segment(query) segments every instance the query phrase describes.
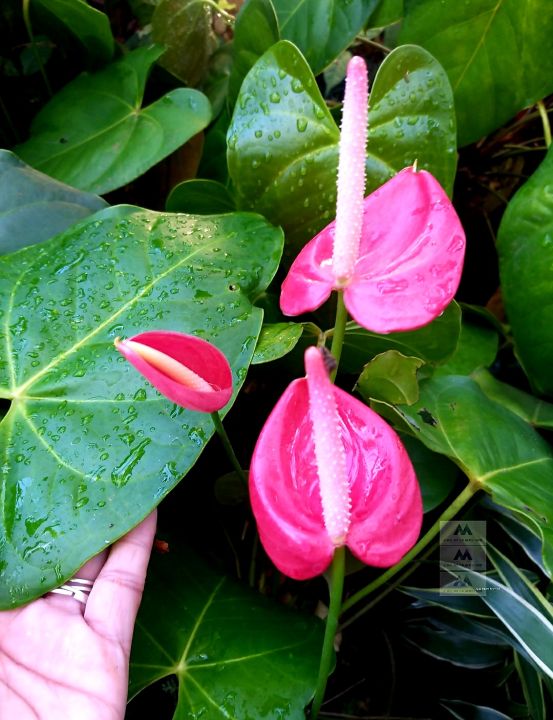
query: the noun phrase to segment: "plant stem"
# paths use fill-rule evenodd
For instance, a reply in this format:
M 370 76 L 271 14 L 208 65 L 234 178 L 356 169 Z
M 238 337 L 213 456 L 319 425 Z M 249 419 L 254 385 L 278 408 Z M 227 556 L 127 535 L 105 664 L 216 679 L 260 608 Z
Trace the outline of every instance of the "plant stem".
M 216 411 L 210 414 L 216 430 L 220 438 L 226 453 L 233 467 L 247 488 L 248 483 L 246 474 L 239 462 L 233 448 L 229 438 L 221 420 L 219 413 Z
M 345 570 L 345 546 L 336 548 L 331 567 L 330 592 L 330 599 L 328 615 L 326 621 L 326 625 L 316 690 L 311 710 L 311 720 L 317 720 L 321 705 L 323 701 L 333 656 L 334 640 L 336 633 L 341 607 Z
M 331 352 L 335 359 L 336 363 L 336 367 L 330 375 L 331 382 L 334 382 L 339 364 L 342 351 L 347 319 L 347 311 L 345 307 L 343 296 L 343 291 L 339 290 L 337 292 L 337 299 L 336 316 L 332 339 Z
M 543 127 L 545 144 L 548 149 L 551 145 L 552 139 L 551 128 L 548 116 L 547 110 L 542 100 L 537 102 L 537 106 L 542 122 Z
M 440 516 L 427 532 L 411 550 L 395 565 L 383 573 L 373 581 L 346 600 L 343 605 L 342 612 L 348 610 L 364 598 L 393 577 L 417 556 L 438 534 L 440 530 L 440 523 L 452 519 L 474 495 L 479 489 L 477 485 L 470 482 L 465 488 Z
M 31 44 L 35 59 L 39 67 L 49 96 L 52 97 L 53 93 L 45 71 L 43 63 L 35 43 L 30 16 L 29 8 L 30 4 L 30 0 L 23 0 L 22 10 L 24 22 Z

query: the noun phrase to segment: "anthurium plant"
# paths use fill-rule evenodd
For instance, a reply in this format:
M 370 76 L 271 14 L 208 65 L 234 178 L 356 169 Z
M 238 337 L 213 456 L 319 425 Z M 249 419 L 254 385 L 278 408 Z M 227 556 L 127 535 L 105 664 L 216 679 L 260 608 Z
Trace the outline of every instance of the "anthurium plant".
M 553 162 L 549 116 L 553 105 L 553 9 L 548 1 L 335 0 L 122 0 L 64 3 L 28 0 L 1 7 L 0 200 L 0 611 L 29 603 L 71 578 L 81 566 L 159 507 L 158 535 L 133 641 L 127 718 L 254 720 L 316 718 L 548 719 L 553 711 L 553 453 L 550 434 L 553 427 Z

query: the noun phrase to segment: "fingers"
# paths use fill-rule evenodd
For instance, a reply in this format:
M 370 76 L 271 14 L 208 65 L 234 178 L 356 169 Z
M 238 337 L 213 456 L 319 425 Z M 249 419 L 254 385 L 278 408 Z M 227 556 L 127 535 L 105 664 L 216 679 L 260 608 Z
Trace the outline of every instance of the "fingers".
M 62 595 L 55 593 L 50 593 L 44 598 L 48 603 L 48 605 L 59 608 L 68 614 L 80 615 L 84 614 L 85 605 L 72 597 Z M 74 577 L 84 579 L 95 581 L 108 555 L 108 551 L 106 549 L 92 558 L 83 565 L 80 570 L 75 573 Z
M 85 621 L 95 630 L 107 639 L 117 642 L 128 652 L 130 648 L 135 619 L 142 595 L 147 568 L 155 532 L 157 514 L 155 509 L 143 522 L 114 544 L 96 579 L 85 610 Z

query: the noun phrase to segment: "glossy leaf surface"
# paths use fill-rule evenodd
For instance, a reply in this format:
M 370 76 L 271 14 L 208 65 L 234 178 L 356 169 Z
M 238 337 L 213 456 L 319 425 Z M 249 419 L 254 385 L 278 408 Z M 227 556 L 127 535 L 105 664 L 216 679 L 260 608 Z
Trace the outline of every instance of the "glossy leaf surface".
M 447 72 L 454 92 L 460 146 L 475 141 L 499 127 L 520 110 L 553 92 L 553 56 L 550 50 L 553 31 L 553 7 L 548 0 L 467 0 L 463 3 L 455 2 L 437 3 L 433 0 L 405 0 L 405 10 L 400 42 L 412 42 L 423 46 L 437 58 Z
M 303 325 L 300 323 L 276 323 L 272 324 L 264 324 L 259 337 L 252 360 L 252 364 L 260 364 L 272 361 L 284 356 L 294 348 L 303 334 Z
M 279 23 L 281 37 L 294 43 L 306 58 L 316 76 L 337 57 L 353 40 L 360 31 L 378 0 L 352 0 L 346 3 L 340 0 L 273 0 Z
M 422 381 L 419 386 L 420 396 L 418 402 L 411 406 L 397 406 L 394 411 L 397 420 L 430 449 L 448 456 L 478 485 L 492 494 L 494 501 L 523 515 L 542 536 L 544 561 L 549 569 L 553 568 L 553 483 L 553 454 L 549 445 L 533 428 L 518 416 L 486 397 L 475 382 L 466 377 L 451 376 Z
M 178 681 L 178 702 L 174 720 L 204 717 L 214 720 L 251 718 L 303 720 L 305 707 L 314 692 L 324 625 L 315 618 L 288 609 L 209 569 L 206 564 L 188 550 L 174 552 L 171 543 L 169 554 L 153 558 L 134 636 L 130 670 L 130 697 L 158 679 L 175 676 Z
M 31 139 L 14 149 L 22 159 L 38 170 L 80 189 L 103 194 L 130 182 L 183 144 L 208 124 L 211 113 L 207 98 L 197 91 L 178 87 L 145 108 L 141 108 L 147 76 L 163 49 L 154 46 L 133 51 L 117 62 L 94 74 L 83 74 L 63 88 L 36 116 L 31 127 Z M 90 112 L 91 105 L 96 111 Z
M 235 211 L 235 204 L 233 198 L 225 186 L 216 181 L 193 179 L 180 183 L 173 188 L 166 201 L 166 210 L 170 212 L 180 212 L 204 215 L 217 214 Z
M 468 375 L 480 368 L 486 368 L 492 365 L 498 352 L 499 339 L 496 331 L 488 325 L 474 323 L 469 318 L 464 318 L 461 327 L 461 331 L 458 344 L 454 354 L 445 363 L 438 366 L 435 370 L 435 375 Z
M 368 397 L 390 403 L 413 404 L 418 398 L 417 370 L 424 364 L 420 358 L 404 356 L 393 349 L 373 358 L 364 368 L 357 382 L 358 386 L 364 397 Z
M 203 336 L 225 353 L 232 367 L 235 392 L 241 387 L 261 325 L 262 314 L 249 300 L 268 284 L 277 267 L 281 250 L 281 233 L 256 216 L 237 214 L 205 218 L 114 208 L 43 244 L 0 259 L 1 310 L 3 323 L 0 395 L 12 403 L 0 426 L 5 474 L 2 480 L 1 570 L 0 605 L 4 607 L 36 597 L 71 575 L 87 559 L 132 527 L 149 512 L 192 466 L 213 432 L 210 416 L 178 408 L 157 393 L 112 346 L 115 337 L 150 330 L 172 330 Z
M 98 196 L 77 190 L 33 169 L 8 150 L 0 150 L 0 255 L 49 239 L 98 210 L 106 207 L 105 201 Z
M 461 324 L 461 312 L 458 304 L 454 300 L 440 316 L 427 325 L 414 331 L 391 333 L 384 335 L 373 333 L 352 322 L 347 322 L 341 364 L 348 372 L 359 373 L 368 360 L 378 354 L 392 350 L 396 350 L 404 355 L 418 357 L 431 364 L 441 363 L 448 359 L 456 350 L 460 334 Z
M 540 166 L 510 201 L 499 228 L 497 243 L 503 297 L 505 308 L 514 338 L 517 355 L 538 393 L 553 395 L 553 376 L 551 369 L 553 362 L 553 287 L 551 269 L 553 262 L 553 149 L 551 149 Z
M 296 246 L 311 238 L 335 216 L 339 131 L 319 91 L 310 68 L 295 47 L 284 40 L 271 48 L 257 61 L 244 80 L 227 135 L 229 172 L 238 192 L 240 206 L 257 210 L 285 229 L 288 242 Z M 455 167 L 455 132 L 451 93 L 447 77 L 431 56 L 420 48 L 399 48 L 388 56 L 380 68 L 370 96 L 367 193 L 375 189 L 394 174 L 417 159 L 419 168 L 429 169 L 446 189 L 451 188 Z M 427 89 L 428 76 L 434 81 L 432 94 Z M 404 80 L 408 71 L 409 83 Z
M 32 13 L 38 12 L 39 28 L 43 28 L 45 22 L 52 26 L 57 35 L 61 31 L 75 38 L 83 47 L 92 64 L 102 64 L 107 62 L 111 59 L 114 49 L 114 41 L 107 15 L 92 7 L 83 0 L 31 0 Z

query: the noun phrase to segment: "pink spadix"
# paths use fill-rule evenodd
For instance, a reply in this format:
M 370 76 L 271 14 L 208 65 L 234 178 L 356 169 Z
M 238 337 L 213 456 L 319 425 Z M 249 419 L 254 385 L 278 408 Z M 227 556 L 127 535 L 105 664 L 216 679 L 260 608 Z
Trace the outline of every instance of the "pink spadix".
M 292 265 L 282 287 L 280 303 L 284 315 L 298 315 L 315 310 L 327 300 L 333 290 L 344 290 L 344 304 L 355 321 L 367 329 L 381 333 L 415 329 L 428 323 L 440 314 L 453 298 L 459 284 L 464 257 L 465 237 L 459 218 L 443 189 L 430 173 L 407 167 L 363 200 L 365 180 L 364 167 L 367 130 L 367 81 L 364 60 L 354 57 L 348 65 L 340 145 L 336 219 L 306 244 Z
M 296 579 L 306 579 L 322 573 L 331 562 L 336 546 L 345 545 L 365 564 L 381 567 L 394 565 L 412 546 L 418 537 L 422 520 L 422 505 L 420 491 L 411 462 L 396 433 L 371 409 L 331 383 L 326 371 L 322 354 L 318 348 L 312 347 L 305 352 L 306 377 L 292 382 L 285 391 L 266 422 L 255 448 L 250 471 L 250 496 L 262 543 L 267 553 L 282 572 Z
M 151 331 L 139 334 L 126 340 L 115 339 L 115 346 L 128 361 L 161 393 L 173 402 L 188 409 L 210 413 L 219 410 L 227 404 L 232 394 L 232 372 L 225 355 L 217 348 L 207 341 L 197 337 L 176 332 L 166 331 Z

